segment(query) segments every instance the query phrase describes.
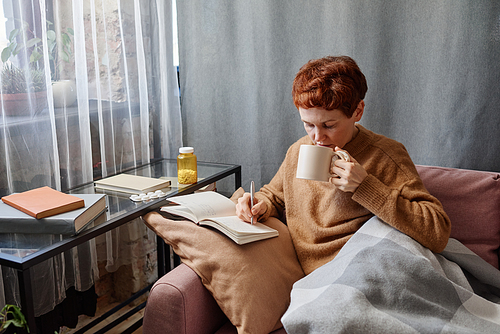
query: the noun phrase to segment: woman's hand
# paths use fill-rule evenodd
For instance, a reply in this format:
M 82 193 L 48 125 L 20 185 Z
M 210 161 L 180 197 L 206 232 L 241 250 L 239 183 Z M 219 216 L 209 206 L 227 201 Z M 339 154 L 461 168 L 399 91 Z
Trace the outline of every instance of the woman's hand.
M 264 215 L 267 210 L 267 205 L 263 202 L 254 197 L 254 204 L 253 208 L 250 207 L 251 199 L 250 193 L 246 193 L 238 199 L 238 203 L 236 205 L 236 215 L 242 220 L 246 222 L 251 222 L 251 217 L 258 218 L 263 215 Z M 258 219 L 254 219 L 255 222 Z
M 366 171 L 353 157 L 349 155 L 350 161 L 345 161 L 340 159 L 336 160 L 332 169 L 332 172 L 339 176 L 337 177 L 331 177 L 329 181 L 331 183 L 341 190 L 345 192 L 354 192 L 363 181 L 368 175 Z M 334 151 L 343 151 L 348 154 L 348 152 L 336 147 Z

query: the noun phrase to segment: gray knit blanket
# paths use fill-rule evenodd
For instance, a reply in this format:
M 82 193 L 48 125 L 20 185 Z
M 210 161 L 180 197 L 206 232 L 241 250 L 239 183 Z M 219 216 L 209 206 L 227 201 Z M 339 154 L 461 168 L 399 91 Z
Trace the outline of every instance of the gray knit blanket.
M 291 293 L 291 304 L 281 320 L 288 334 L 322 333 L 500 333 L 500 271 L 483 260 L 455 239 L 450 240 L 444 252 L 437 254 L 432 252 L 407 236 L 374 217 L 367 222 L 346 244 L 335 259 L 295 283 Z

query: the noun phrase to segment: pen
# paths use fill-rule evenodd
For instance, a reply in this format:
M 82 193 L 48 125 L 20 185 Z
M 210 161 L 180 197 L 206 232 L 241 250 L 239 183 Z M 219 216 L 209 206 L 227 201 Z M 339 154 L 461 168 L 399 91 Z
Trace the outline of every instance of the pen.
M 250 191 L 251 199 L 251 209 L 253 208 L 254 204 L 254 198 L 255 190 L 254 181 L 251 181 Z M 251 219 L 251 224 L 255 223 L 254 222 L 253 213 Z

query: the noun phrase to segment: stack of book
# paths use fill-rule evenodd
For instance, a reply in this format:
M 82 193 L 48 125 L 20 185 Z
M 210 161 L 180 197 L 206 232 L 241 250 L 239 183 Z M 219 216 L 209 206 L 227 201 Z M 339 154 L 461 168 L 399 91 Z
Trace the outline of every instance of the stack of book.
M 0 204 L 0 233 L 35 233 L 52 234 L 75 235 L 107 210 L 105 194 L 66 194 L 48 187 L 41 187 L 35 189 L 2 197 Z

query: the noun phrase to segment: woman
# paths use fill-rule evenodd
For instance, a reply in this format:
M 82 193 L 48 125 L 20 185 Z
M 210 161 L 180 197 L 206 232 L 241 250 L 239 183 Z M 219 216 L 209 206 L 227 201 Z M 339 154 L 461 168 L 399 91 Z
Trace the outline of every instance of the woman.
M 307 134 L 290 147 L 279 170 L 270 183 L 264 186 L 255 195 L 254 207 L 250 208 L 250 197 L 248 193 L 241 197 L 236 207 L 236 215 L 248 222 L 252 216 L 263 222 L 270 216 L 279 217 L 286 207 L 286 220 L 301 265 L 306 275 L 333 259 L 350 237 L 369 219 L 375 215 L 388 224 L 413 238 L 434 252 L 441 252 L 446 246 L 450 233 L 450 222 L 439 201 L 427 192 L 408 153 L 402 144 L 386 137 L 372 132 L 357 123 L 363 115 L 365 104 L 363 100 L 367 90 L 366 79 L 354 60 L 349 57 L 341 56 L 311 60 L 300 69 L 295 78 L 292 91 L 294 103 L 298 109 Z M 331 178 L 329 183 L 295 178 L 299 148 L 303 144 L 318 145 L 349 153 L 350 161 L 337 160 L 332 171 L 339 177 Z

